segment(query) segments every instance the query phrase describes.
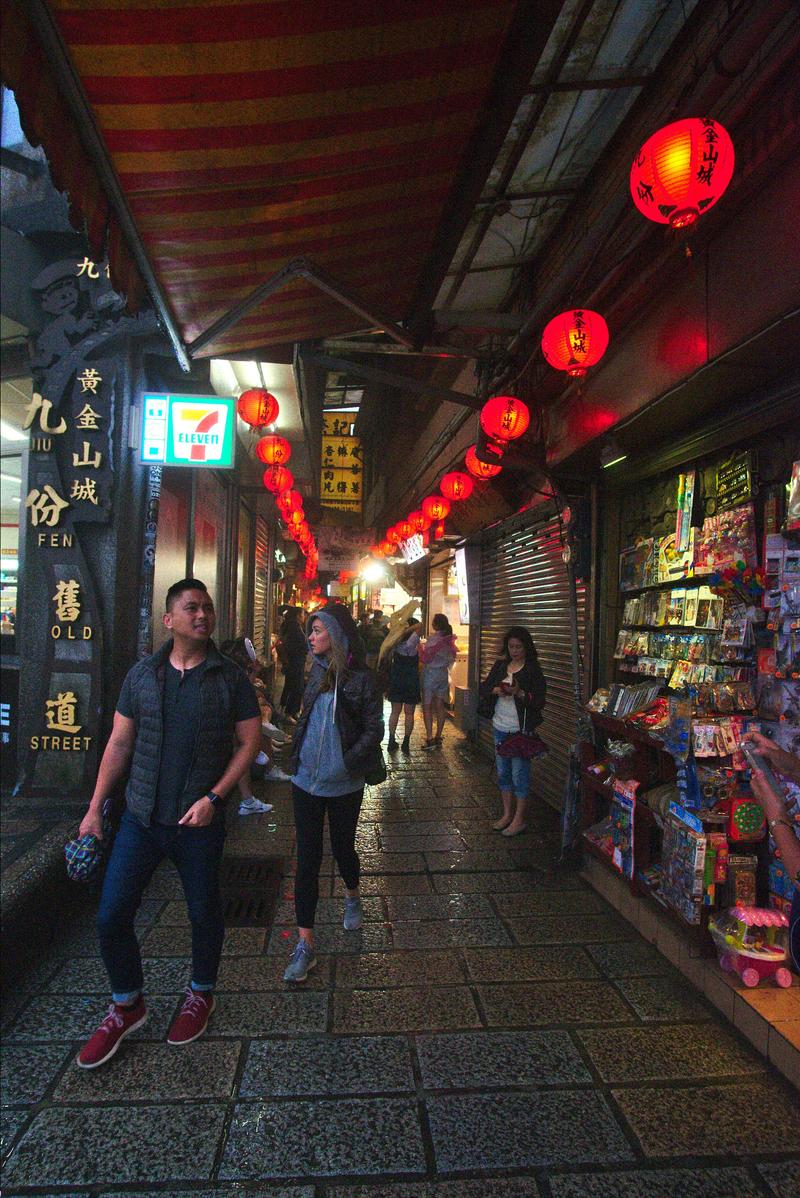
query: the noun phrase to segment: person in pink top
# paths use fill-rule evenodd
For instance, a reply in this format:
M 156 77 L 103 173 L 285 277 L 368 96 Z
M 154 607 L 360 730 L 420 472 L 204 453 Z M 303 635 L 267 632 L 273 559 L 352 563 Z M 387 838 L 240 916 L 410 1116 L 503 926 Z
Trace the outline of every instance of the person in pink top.
M 442 733 L 446 716 L 446 704 L 449 698 L 449 671 L 457 657 L 456 638 L 445 614 L 437 613 L 432 620 L 432 635 L 419 648 L 419 659 L 423 666 L 421 684 L 423 715 L 427 738 L 422 748 L 430 749 L 442 744 Z M 434 718 L 436 723 L 436 731 L 434 735 Z

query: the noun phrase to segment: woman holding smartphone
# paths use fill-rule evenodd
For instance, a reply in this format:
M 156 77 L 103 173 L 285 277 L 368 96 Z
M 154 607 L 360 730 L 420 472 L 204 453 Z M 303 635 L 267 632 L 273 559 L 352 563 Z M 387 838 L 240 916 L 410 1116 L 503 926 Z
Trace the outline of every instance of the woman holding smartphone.
M 518 732 L 532 733 L 541 723 L 546 696 L 546 681 L 539 665 L 537 652 L 530 633 L 522 626 L 513 626 L 507 631 L 502 644 L 501 657 L 493 666 L 480 688 L 481 714 L 491 716 L 496 752 L 496 762 L 503 809 L 502 816 L 492 826 L 508 838 L 527 831 L 527 813 L 530 783 L 530 759 L 521 756 L 507 757 L 497 752 L 502 743 Z

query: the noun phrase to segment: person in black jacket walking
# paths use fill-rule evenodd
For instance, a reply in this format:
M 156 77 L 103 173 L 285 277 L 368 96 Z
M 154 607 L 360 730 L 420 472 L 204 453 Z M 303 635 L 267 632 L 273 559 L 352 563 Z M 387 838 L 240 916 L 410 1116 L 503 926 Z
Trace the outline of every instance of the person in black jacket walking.
M 169 857 L 179 873 L 186 896 L 192 932 L 192 980 L 183 1005 L 166 1038 L 171 1045 L 187 1044 L 203 1034 L 214 1007 L 214 989 L 225 932 L 218 874 L 225 840 L 224 802 L 257 755 L 261 734 L 261 717 L 254 689 L 241 668 L 220 654 L 211 638 L 215 624 L 214 604 L 202 581 L 186 577 L 168 588 L 163 623 L 172 636 L 157 653 L 135 664 L 127 675 L 118 700 L 112 731 L 100 764 L 93 796 L 78 833 L 103 839 L 102 807 L 129 769 L 126 806 L 106 870 L 97 919 L 101 953 L 110 978 L 113 1000 L 106 1017 L 75 1058 L 80 1068 L 93 1069 L 111 1059 L 124 1038 L 146 1021 L 141 957 L 133 923 L 144 890 L 163 857 Z
M 515 733 L 524 732 L 532 733 L 541 723 L 546 696 L 546 681 L 538 662 L 537 652 L 530 633 L 522 626 L 512 626 L 503 639 L 501 660 L 496 661 L 480 688 L 481 714 L 491 716 L 496 750 Z M 505 836 L 510 837 L 526 832 L 530 782 L 530 759 L 521 756 L 505 757 L 496 752 L 496 763 L 503 807 L 502 817 L 492 825 Z
M 285 610 L 282 622 L 279 629 L 279 657 L 284 674 L 284 686 L 281 698 L 282 708 L 290 720 L 294 720 L 299 712 L 302 699 L 305 666 L 308 650 L 305 634 L 301 625 L 299 609 L 289 606 Z
M 361 927 L 362 913 L 359 892 L 359 860 L 355 847 L 356 828 L 364 791 L 365 773 L 383 737 L 382 701 L 372 672 L 366 668 L 356 625 L 346 607 L 333 603 L 311 615 L 308 640 L 313 662 L 295 735 L 291 765 L 293 802 L 297 839 L 297 871 L 295 881 L 295 903 L 299 940 L 284 974 L 286 982 L 302 982 L 317 962 L 314 950 L 314 923 L 319 891 L 319 872 L 322 860 L 324 819 L 327 811 L 331 848 L 346 888 L 344 926 L 347 931 Z

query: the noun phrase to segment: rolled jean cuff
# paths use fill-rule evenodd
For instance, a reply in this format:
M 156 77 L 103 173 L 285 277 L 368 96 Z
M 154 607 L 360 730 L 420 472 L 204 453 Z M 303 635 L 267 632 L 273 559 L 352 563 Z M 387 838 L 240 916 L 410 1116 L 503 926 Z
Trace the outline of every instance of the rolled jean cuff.
M 112 992 L 112 1000 L 119 1005 L 131 1005 L 138 1000 L 141 994 L 141 989 L 128 992 Z
M 191 989 L 196 992 L 205 993 L 213 991 L 215 987 L 215 983 L 198 983 L 192 980 L 191 985 Z

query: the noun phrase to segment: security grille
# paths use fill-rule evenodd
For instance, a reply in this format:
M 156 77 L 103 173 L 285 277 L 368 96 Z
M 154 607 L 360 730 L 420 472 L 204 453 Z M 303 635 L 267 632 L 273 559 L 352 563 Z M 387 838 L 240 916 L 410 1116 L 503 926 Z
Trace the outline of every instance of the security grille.
M 269 528 L 267 522 L 261 515 L 256 518 L 255 545 L 254 596 L 253 624 L 255 648 L 262 660 L 269 661 L 268 642 L 268 606 L 269 584 L 270 546 Z
M 559 520 L 553 518 L 547 524 L 520 529 L 483 547 L 481 570 L 480 671 L 483 679 L 499 656 L 502 639 L 510 625 L 522 625 L 532 633 L 548 688 L 543 723 L 537 731 L 550 749 L 546 757 L 532 763 L 532 790 L 560 810 L 567 772 L 569 747 L 574 739 L 577 714 L 572 683 L 568 576 L 562 557 L 563 548 Z M 585 641 L 585 588 L 577 586 L 579 646 L 583 657 Z M 479 719 L 479 742 L 489 753 L 494 753 L 490 720 Z

